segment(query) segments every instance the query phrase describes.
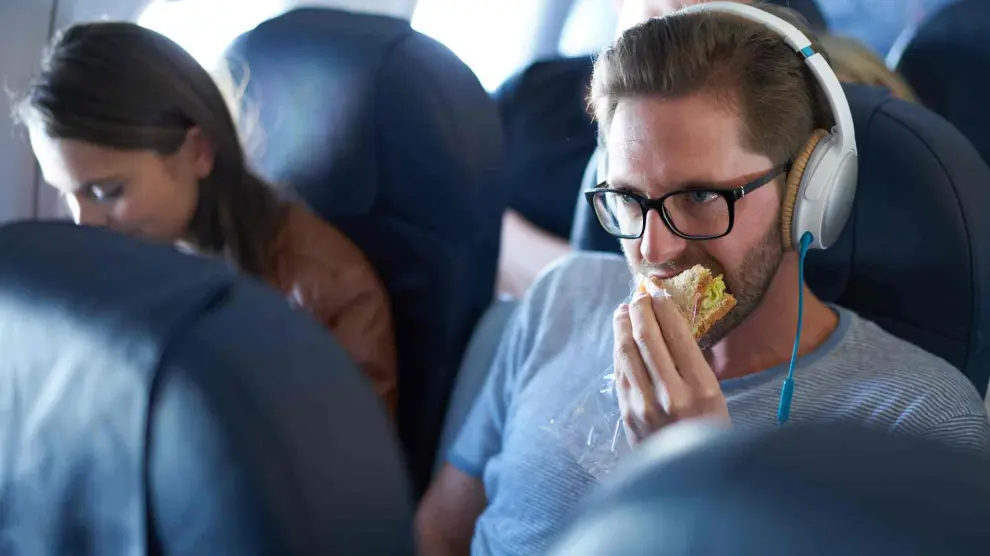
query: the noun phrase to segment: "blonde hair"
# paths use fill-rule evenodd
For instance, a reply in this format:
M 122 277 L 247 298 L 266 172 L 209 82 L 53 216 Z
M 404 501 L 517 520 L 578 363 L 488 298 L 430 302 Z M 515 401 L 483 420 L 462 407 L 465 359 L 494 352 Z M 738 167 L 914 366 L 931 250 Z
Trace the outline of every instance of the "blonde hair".
M 912 89 L 900 75 L 886 67 L 884 61 L 872 50 L 857 40 L 846 37 L 831 35 L 825 35 L 820 38 L 822 47 L 828 55 L 831 66 L 841 81 L 885 87 L 897 97 L 917 104 L 917 98 Z
M 702 92 L 712 93 L 736 109 L 743 121 L 743 141 L 751 150 L 765 155 L 778 165 L 793 159 L 816 128 L 830 128 L 832 120 L 820 88 L 802 60 L 778 33 L 760 24 L 729 14 L 714 12 L 699 12 L 690 14 L 677 13 L 661 18 L 654 18 L 629 29 L 613 44 L 602 51 L 595 62 L 589 104 L 599 126 L 599 141 L 604 147 L 612 120 L 621 99 L 640 96 L 658 96 L 664 98 L 681 98 Z M 760 7 L 792 23 L 811 37 L 797 13 L 785 7 Z
M 236 127 L 242 147 L 249 159 L 259 157 L 263 154 L 264 142 L 264 135 L 260 120 L 260 114 L 259 107 L 246 99 L 245 95 L 250 77 L 250 70 L 246 62 L 226 59 L 221 59 L 208 68 L 206 68 L 222 95 Z M 240 80 L 236 78 L 231 64 L 238 64 L 242 76 Z

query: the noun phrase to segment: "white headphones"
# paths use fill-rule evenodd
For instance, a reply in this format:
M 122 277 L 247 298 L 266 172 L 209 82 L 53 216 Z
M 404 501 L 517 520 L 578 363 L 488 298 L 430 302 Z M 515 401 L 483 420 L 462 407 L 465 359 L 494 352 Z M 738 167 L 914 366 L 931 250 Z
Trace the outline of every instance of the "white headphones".
M 835 121 L 835 127 L 829 132 L 818 130 L 792 162 L 781 212 L 781 223 L 784 242 L 794 249 L 799 249 L 802 236 L 809 231 L 812 237 L 810 248 L 826 249 L 837 241 L 852 209 L 858 174 L 858 157 L 852 117 L 847 100 L 838 79 L 822 55 L 814 51 L 810 40 L 792 24 L 759 8 L 736 2 L 717 1 L 697 4 L 680 10 L 666 17 L 679 17 L 684 15 L 709 12 L 731 14 L 762 25 L 776 32 L 803 59 L 825 94 Z M 606 156 L 599 158 L 599 174 L 605 173 Z

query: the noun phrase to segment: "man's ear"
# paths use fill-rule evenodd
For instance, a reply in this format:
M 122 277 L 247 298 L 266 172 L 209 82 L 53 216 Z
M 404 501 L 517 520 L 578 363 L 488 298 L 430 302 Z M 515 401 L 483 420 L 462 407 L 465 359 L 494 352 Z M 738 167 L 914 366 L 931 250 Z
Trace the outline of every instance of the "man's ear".
M 204 179 L 211 174 L 214 166 L 215 154 L 214 149 L 199 127 L 191 127 L 187 133 L 186 139 L 182 149 L 191 162 L 195 175 L 199 179 Z

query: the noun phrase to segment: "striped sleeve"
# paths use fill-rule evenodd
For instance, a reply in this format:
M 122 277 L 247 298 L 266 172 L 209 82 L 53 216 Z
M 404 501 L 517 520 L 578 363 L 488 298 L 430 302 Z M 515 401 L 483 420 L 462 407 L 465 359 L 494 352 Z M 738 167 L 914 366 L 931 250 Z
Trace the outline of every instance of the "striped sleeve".
M 964 449 L 977 451 L 990 457 L 990 423 L 985 415 L 980 414 L 954 416 L 939 422 L 927 430 L 922 436 Z

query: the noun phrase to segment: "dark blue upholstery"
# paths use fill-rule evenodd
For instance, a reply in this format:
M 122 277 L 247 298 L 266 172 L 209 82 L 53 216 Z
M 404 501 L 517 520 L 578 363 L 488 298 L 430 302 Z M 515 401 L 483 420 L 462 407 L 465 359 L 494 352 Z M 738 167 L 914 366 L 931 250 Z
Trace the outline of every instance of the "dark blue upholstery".
M 596 556 L 604 554 L 628 556 L 681 555 L 741 556 L 918 554 L 984 555 L 990 547 L 990 477 L 987 458 L 919 439 L 836 425 L 787 427 L 761 433 L 700 434 L 698 439 L 686 437 L 699 431 L 670 431 L 683 437 L 656 438 L 642 448 L 608 485 L 591 497 L 578 520 L 551 555 L 556 556 Z M 676 439 L 677 450 L 661 444 Z
M 234 66 L 247 67 L 250 77 L 247 97 L 259 111 L 266 146 L 256 161 L 263 176 L 293 186 L 320 216 L 340 227 L 367 255 L 388 289 L 395 319 L 399 359 L 399 431 L 419 487 L 425 486 L 440 432 L 444 412 L 460 360 L 473 327 L 493 298 L 504 199 L 493 183 L 499 165 L 501 133 L 494 104 L 470 70 L 441 44 L 416 32 L 404 20 L 323 9 L 300 9 L 270 20 L 238 39 L 231 51 Z
M 597 146 L 596 127 L 586 106 L 593 68 L 592 56 L 539 60 L 507 80 L 494 94 L 503 126 L 505 161 L 497 186 L 506 193 L 509 206 L 534 225 L 558 237 L 566 238 L 573 225 L 572 203 L 586 162 Z
M 855 209 L 838 243 L 828 250 L 810 252 L 806 269 L 809 285 L 821 299 L 843 305 L 878 323 L 886 330 L 947 360 L 966 374 L 983 395 L 990 380 L 990 220 L 990 171 L 969 142 L 949 123 L 928 110 L 890 97 L 888 92 L 872 87 L 849 85 L 844 87 L 852 110 L 861 158 Z M 579 219 L 571 239 L 579 249 L 619 251 L 618 242 L 603 233 L 583 197 L 578 200 Z
M 581 190 L 578 196 L 574 211 L 573 226 L 570 237 L 570 241 L 573 247 L 580 250 L 621 253 L 620 242 L 613 236 L 607 233 L 601 225 L 591 207 L 587 202 L 584 191 L 598 186 L 605 179 L 605 175 L 600 175 L 600 157 L 605 156 L 603 150 L 598 150 L 588 162 L 582 179 Z
M 375 554 L 412 554 L 411 495 L 397 443 L 369 385 L 321 325 L 288 306 L 282 296 L 251 279 L 239 278 L 224 263 L 183 255 L 168 246 L 154 246 L 103 231 L 62 224 L 31 224 L 0 227 L 0 553 L 6 554 L 58 555 Z
M 899 59 L 896 68 L 910 83 L 922 104 L 944 117 L 961 131 L 974 145 L 986 161 L 990 162 L 990 111 L 987 100 L 990 89 L 990 72 L 986 71 L 990 64 L 990 4 L 983 0 L 961 0 L 939 10 L 916 30 Z

